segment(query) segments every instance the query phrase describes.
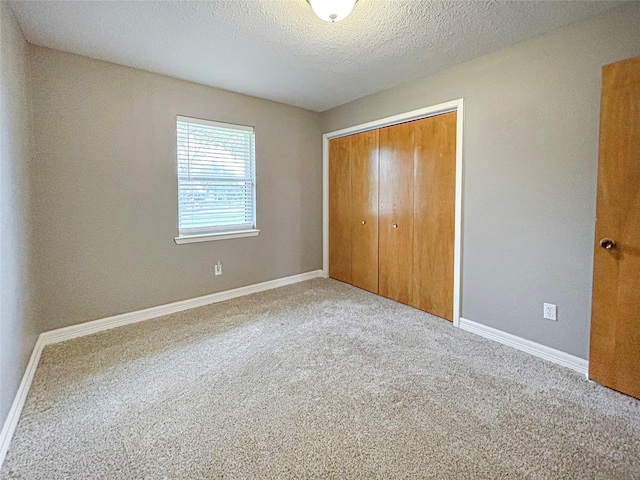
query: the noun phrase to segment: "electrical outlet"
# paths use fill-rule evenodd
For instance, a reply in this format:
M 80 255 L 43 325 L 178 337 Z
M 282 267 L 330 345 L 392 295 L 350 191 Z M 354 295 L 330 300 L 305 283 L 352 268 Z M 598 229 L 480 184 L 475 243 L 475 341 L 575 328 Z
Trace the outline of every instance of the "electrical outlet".
M 552 320 L 553 321 L 557 321 L 557 308 L 556 304 L 544 303 L 543 310 L 543 317 L 546 319 Z
M 215 275 L 221 275 L 222 273 L 222 265 L 220 261 L 219 260 L 215 266 Z

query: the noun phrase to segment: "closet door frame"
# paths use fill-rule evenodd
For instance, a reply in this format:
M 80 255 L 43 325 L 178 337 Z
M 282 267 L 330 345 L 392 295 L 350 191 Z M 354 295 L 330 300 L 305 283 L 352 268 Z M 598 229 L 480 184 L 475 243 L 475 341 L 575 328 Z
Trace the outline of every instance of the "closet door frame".
M 453 325 L 459 328 L 461 299 L 460 295 L 461 287 L 462 221 L 463 150 L 463 127 L 464 123 L 463 106 L 463 98 L 388 117 L 323 134 L 323 276 L 328 279 L 329 265 L 329 194 L 328 190 L 329 168 L 329 143 L 331 139 L 397 124 L 450 112 L 456 112 L 456 165 L 455 194 L 455 224 L 454 247 Z

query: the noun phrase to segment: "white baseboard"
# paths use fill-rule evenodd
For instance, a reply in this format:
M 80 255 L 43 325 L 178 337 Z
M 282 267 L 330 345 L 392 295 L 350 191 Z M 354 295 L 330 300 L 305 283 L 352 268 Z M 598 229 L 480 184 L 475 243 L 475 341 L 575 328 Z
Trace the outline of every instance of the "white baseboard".
M 225 291 L 190 299 L 105 318 L 46 332 L 42 334 L 45 345 L 56 343 L 92 334 L 117 327 L 156 318 L 178 312 L 228 300 L 242 296 L 260 292 L 300 282 L 324 276 L 322 269 L 309 272 Z
M 118 315 L 41 333 L 37 340 L 28 364 L 8 415 L 0 434 L 0 468 L 2 468 L 12 437 L 17 425 L 42 352 L 45 346 L 104 331 L 110 329 L 147 320 L 190 309 L 224 301 L 239 297 L 326 276 L 323 270 L 316 270 L 310 272 L 277 279 L 208 295 Z
M 517 349 L 560 365 L 569 368 L 586 376 L 588 373 L 588 361 L 572 355 L 505 332 L 464 318 L 460 318 L 459 328 L 500 343 Z
M 10 410 L 0 433 L 0 469 L 1 469 L 8 450 L 11 439 L 16 428 L 30 387 L 44 346 L 42 342 L 42 335 L 40 335 L 37 340 L 32 352 L 31 356 L 20 384 Z

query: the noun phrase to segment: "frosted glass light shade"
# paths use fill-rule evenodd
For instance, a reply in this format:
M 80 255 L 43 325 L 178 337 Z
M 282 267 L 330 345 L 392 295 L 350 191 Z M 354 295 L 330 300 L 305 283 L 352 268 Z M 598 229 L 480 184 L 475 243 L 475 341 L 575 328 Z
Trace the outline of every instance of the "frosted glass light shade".
M 347 17 L 352 11 L 357 0 L 307 0 L 318 17 L 328 22 L 337 22 Z

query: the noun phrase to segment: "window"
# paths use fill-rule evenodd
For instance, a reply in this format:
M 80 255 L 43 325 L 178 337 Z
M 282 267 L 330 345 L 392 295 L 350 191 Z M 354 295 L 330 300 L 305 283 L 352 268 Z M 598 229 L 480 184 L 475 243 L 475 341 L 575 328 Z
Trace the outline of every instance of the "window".
M 257 235 L 255 220 L 255 136 L 253 127 L 234 125 L 178 116 L 177 121 L 178 213 L 178 225 L 179 235 L 176 239 L 177 244 Z

